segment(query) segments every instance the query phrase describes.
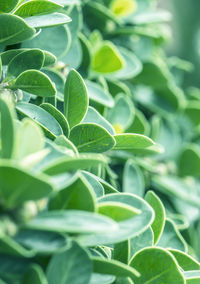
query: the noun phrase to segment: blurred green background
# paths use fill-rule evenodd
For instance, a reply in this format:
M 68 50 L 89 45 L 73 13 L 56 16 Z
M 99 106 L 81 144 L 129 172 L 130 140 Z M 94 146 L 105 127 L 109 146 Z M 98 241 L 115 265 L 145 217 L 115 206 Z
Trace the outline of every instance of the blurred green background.
M 200 88 L 200 18 L 199 14 L 200 8 L 200 0 L 161 0 L 161 6 L 169 9 L 172 13 L 173 17 L 171 25 L 172 25 L 172 38 L 170 43 L 169 41 L 168 54 L 177 56 L 182 59 L 190 61 L 194 67 L 193 72 L 185 73 L 183 83 L 185 88 L 186 87 L 192 86 Z

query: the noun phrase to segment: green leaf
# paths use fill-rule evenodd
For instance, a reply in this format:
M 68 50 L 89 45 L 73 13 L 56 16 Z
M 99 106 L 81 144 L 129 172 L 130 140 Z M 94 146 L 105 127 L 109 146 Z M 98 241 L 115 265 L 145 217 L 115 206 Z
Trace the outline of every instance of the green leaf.
M 180 155 L 178 163 L 179 168 L 179 172 L 180 176 L 192 176 L 199 177 L 200 175 L 199 169 L 200 167 L 200 147 L 194 144 L 190 144 L 184 148 Z
M 140 273 L 138 273 L 138 271 L 133 268 L 118 261 L 114 260 L 110 260 L 96 257 L 92 257 L 93 265 L 93 271 L 96 273 L 113 275 L 119 277 L 129 277 L 132 279 L 138 279 L 139 276 L 140 278 Z
M 137 253 L 130 262 L 130 266 L 135 268 L 141 275 L 138 279 L 135 278 L 136 283 L 141 284 L 153 283 L 158 284 L 162 283 L 169 284 L 183 284 L 185 283 L 183 275 L 179 269 L 176 261 L 174 257 L 167 251 L 163 249 L 159 248 L 145 248 Z
M 35 69 L 39 70 L 42 68 L 44 61 L 44 56 L 43 52 L 39 49 L 31 49 L 33 50 L 28 50 L 20 53 L 13 58 L 9 63 L 7 71 L 7 76 L 14 76 L 16 77 L 23 72 L 29 69 Z
M 108 20 L 112 21 L 116 23 L 118 23 L 116 18 L 115 17 L 115 16 L 109 8 L 110 7 L 106 7 L 106 5 L 104 5 L 98 2 L 88 2 L 87 4 L 87 8 L 91 14 L 88 15 L 90 15 L 92 14 L 96 16 L 92 19 L 96 19 L 95 18 L 100 21 L 108 21 Z
M 157 244 L 159 246 L 165 248 L 173 249 L 177 249 L 184 252 L 187 252 L 187 245 L 185 241 L 180 233 L 177 229 L 176 226 L 172 220 L 168 219 L 166 219 L 165 226 L 162 234 Z
M 133 80 L 136 81 L 138 83 L 146 85 L 149 85 L 156 88 L 163 88 L 163 86 L 166 86 L 170 80 L 171 76 L 171 75 L 167 66 L 164 61 L 159 58 L 161 57 L 153 57 L 154 60 L 148 61 L 143 64 L 143 68 L 142 72 Z
M 163 205 L 161 201 L 157 195 L 152 191 L 148 191 L 145 196 L 145 199 L 150 205 L 153 209 L 155 213 L 155 217 L 154 221 L 151 226 L 154 234 L 154 244 L 156 244 L 159 240 L 161 235 L 162 235 L 165 225 L 165 210 Z
M 96 72 L 105 74 L 115 72 L 121 69 L 124 65 L 124 60 L 120 53 L 116 47 L 115 45 L 108 41 L 107 41 L 103 43 L 102 43 L 100 47 L 95 52 L 93 55 L 92 60 L 91 68 Z
M 198 101 L 189 101 L 186 106 L 184 112 L 184 113 L 190 120 L 194 126 L 199 126 L 200 123 L 199 122 L 200 105 L 200 102 Z
M 51 284 L 59 283 L 66 284 L 70 283 L 71 284 L 82 284 L 89 283 L 92 273 L 92 262 L 89 257 L 86 251 L 81 247 L 77 243 L 73 242 L 71 248 L 59 254 L 54 255 L 51 259 L 48 265 L 47 270 L 47 275 L 48 283 Z
M 121 242 L 137 235 L 146 230 L 149 225 L 153 222 L 154 213 L 150 206 L 142 199 L 132 194 L 120 193 L 111 193 L 113 194 L 108 194 L 98 199 L 99 203 L 112 202 L 116 202 L 121 203 L 125 205 L 131 206 L 133 210 L 138 210 L 142 213 L 134 217 L 120 222 L 118 222 L 119 227 L 116 232 L 104 232 L 104 234 L 99 234 L 95 236 L 81 236 L 78 240 L 84 245 L 91 246 L 101 244 L 112 244 Z
M 107 79 L 124 80 L 130 79 L 134 77 L 140 73 L 142 69 L 142 64 L 138 58 L 137 58 L 133 52 L 131 52 L 126 48 L 122 47 L 118 47 L 119 53 L 120 51 L 121 56 L 123 56 L 124 63 L 123 68 L 118 71 L 114 72 L 115 73 L 106 74 Z
M 13 58 L 18 55 L 22 53 L 23 52 L 28 51 L 32 51 L 32 49 L 25 48 L 21 48 L 19 49 L 13 49 L 5 51 L 4 52 L 0 54 L 2 60 L 2 64 L 4 65 L 8 65 Z M 41 50 L 39 51 L 43 52 L 44 58 L 43 67 L 46 66 L 54 64 L 56 61 L 56 57 L 51 53 L 50 52 L 39 49 L 35 49 L 37 50 Z
M 60 72 L 47 68 L 43 68 L 43 71 L 51 80 L 55 84 L 57 92 L 56 95 L 56 99 L 59 101 L 63 102 L 64 100 L 64 93 L 63 95 L 64 89 L 64 78 Z M 54 104 L 55 106 L 55 103 Z
M 71 44 L 71 39 L 69 31 L 65 26 L 57 26 L 52 28 L 42 29 L 42 30 L 37 36 L 30 40 L 26 41 L 22 44 L 22 48 L 39 48 L 46 51 L 50 52 L 58 58 L 62 57 L 66 53 L 68 49 Z
M 81 152 L 92 152 L 99 153 L 107 151 L 112 148 L 115 144 L 115 142 L 113 138 L 106 129 L 96 124 L 92 123 L 83 123 L 73 127 L 70 133 L 70 139 L 76 146 L 80 153 Z
M 43 133 L 41 129 L 36 123 L 31 120 L 26 118 L 22 122 L 17 130 L 15 144 L 15 148 L 14 157 L 18 159 L 22 159 L 27 156 L 36 152 L 41 151 L 44 147 L 45 144 L 44 137 Z
M 108 111 L 107 118 L 113 126 L 117 134 L 123 133 L 129 127 L 133 120 L 134 116 L 134 107 L 131 100 L 126 96 L 124 94 L 120 94 L 116 96 L 115 101 L 115 106 L 111 109 Z M 120 116 L 119 114 L 120 112 Z
M 96 176 L 96 177 L 103 187 L 105 192 L 105 194 L 116 193 L 118 193 L 118 190 L 116 189 L 111 185 L 103 179 Z
M 100 197 L 104 195 L 104 189 L 100 182 L 98 180 L 95 175 L 91 174 L 91 173 L 86 171 L 82 171 L 81 174 L 84 176 L 91 186 L 96 196 L 96 197 Z
M 70 68 L 68 69 L 75 68 L 73 69 L 78 69 L 81 63 L 82 57 L 83 56 L 82 53 L 80 41 L 79 41 L 77 37 L 74 41 L 72 37 L 71 42 L 71 44 L 67 50 L 67 52 L 62 58 L 62 62 L 68 66 Z
M 80 174 L 79 174 L 74 182 L 73 182 L 68 186 L 58 192 L 58 193 L 55 197 L 50 200 L 49 208 L 52 210 L 62 209 L 71 209 L 87 211 L 92 212 L 96 211 L 95 196 L 92 188 L 85 178 Z
M 123 192 L 132 193 L 137 195 L 143 198 L 145 186 L 144 180 L 144 176 L 142 172 L 139 167 L 135 164 L 133 160 L 128 160 L 125 165 L 123 175 Z
M 45 255 L 50 255 L 54 253 L 58 252 L 68 247 L 69 243 L 67 238 L 63 235 L 53 232 L 48 232 L 36 230 L 20 230 L 15 236 L 15 240 L 20 244 L 25 247 L 33 251 L 38 254 Z
M 79 74 L 78 72 L 73 69 L 69 71 L 65 85 L 64 92 L 64 113 L 69 123 L 70 127 L 72 127 L 82 121 L 87 111 L 88 105 L 88 96 L 86 87 L 84 82 L 82 78 Z
M 41 97 L 50 97 L 55 96 L 56 92 L 55 86 L 53 84 L 49 78 L 43 73 L 39 71 L 35 70 L 27 70 L 29 71 L 25 71 L 18 76 L 13 86 L 11 87 L 19 89 Z
M 48 103 L 44 103 L 40 105 L 40 107 L 47 111 L 49 113 L 57 120 L 61 127 L 63 131 L 63 133 L 67 138 L 69 135 L 69 131 L 70 131 L 68 122 L 64 115 L 57 109 L 52 105 Z
M 85 77 L 87 77 L 89 72 L 89 68 L 90 68 L 92 56 L 91 51 L 91 46 L 89 40 L 81 33 L 79 33 L 79 40 L 81 45 L 82 53 L 82 61 L 80 65 L 78 70 L 81 75 Z
M 55 211 L 42 212 L 36 216 L 36 218 L 32 220 L 27 224 L 27 228 L 36 230 L 54 232 L 68 233 L 85 234 L 87 233 L 92 234 L 98 233 L 106 231 L 116 231 L 118 227 L 117 223 L 112 220 L 112 219 L 105 216 L 100 215 L 100 214 L 83 211 L 75 210 L 53 210 Z
M 101 126 L 107 130 L 111 135 L 115 135 L 115 131 L 112 126 L 98 111 L 94 108 L 89 106 L 87 111 L 86 115 L 83 120 L 83 123 L 95 123 Z
M 115 244 L 112 258 L 121 262 L 125 264 L 128 264 L 130 256 L 130 240 L 128 240 Z
M 16 207 L 22 205 L 25 201 L 32 200 L 38 200 L 47 196 L 51 193 L 53 189 L 47 178 L 41 174 L 37 176 L 17 167 L 13 166 L 10 163 L 2 162 L 0 164 L 0 182 L 1 186 L 0 193 L 1 199 L 5 206 L 11 208 Z
M 128 219 L 132 218 L 140 214 L 141 212 L 141 211 L 128 205 L 122 204 L 124 203 L 109 201 L 111 202 L 103 202 L 98 205 L 98 213 L 109 217 L 113 219 L 118 222 L 127 220 Z
M 64 14 L 60 13 L 53 13 L 49 15 L 38 15 L 33 17 L 29 17 L 25 18 L 26 23 L 33 28 L 37 28 L 52 27 L 66 24 L 70 22 L 71 22 L 71 18 Z
M 14 9 L 17 4 L 19 0 L 1 0 L 0 5 L 0 12 L 3 12 L 7 13 Z
M 39 106 L 28 103 L 18 103 L 16 107 L 17 111 L 24 117 L 28 117 L 32 119 L 38 123 L 43 129 L 46 135 L 51 138 L 55 138 L 55 137 L 63 134 L 62 128 L 55 118 L 46 111 L 40 107 L 37 107 Z
M 6 281 L 7 284 L 8 282 L 8 281 L 12 283 L 12 282 L 16 282 L 16 279 L 20 279 L 22 275 L 23 275 L 30 264 L 30 263 L 27 259 L 19 257 L 13 257 L 5 255 L 1 255 L 0 258 L 1 263 L 2 263 L 0 267 L 0 277 Z
M 107 163 L 107 159 L 101 155 L 95 154 L 81 154 L 77 157 L 68 157 L 59 159 L 59 160 L 49 164 L 43 169 L 44 172 L 49 175 L 55 175 L 67 172 L 67 171 L 71 171 L 83 169 L 88 169 L 88 168 L 106 164 Z
M 126 133 L 124 134 L 119 134 L 114 136 L 115 140 L 116 140 L 116 144 L 114 147 L 114 149 L 119 150 L 133 150 L 144 149 L 154 145 L 156 144 L 149 138 L 143 135 L 138 134 Z
M 9 45 L 15 44 L 27 40 L 27 39 L 32 37 L 35 33 L 35 29 L 31 28 L 23 19 L 17 16 L 9 14 L 1 14 L 0 17 L 0 44 Z
M 36 0 L 32 0 L 21 4 L 14 12 L 14 14 L 19 16 L 23 18 L 30 17 L 37 15 L 46 14 L 50 14 L 59 10 L 63 7 L 54 2 L 45 0 L 40 0 L 34 1 Z
M 42 284 L 48 284 L 46 277 L 42 269 L 39 265 L 35 264 L 31 266 L 30 266 L 26 272 L 23 279 L 22 284 L 35 284 L 33 283 Z
M 1 138 L 1 145 L 2 149 L 1 150 L 1 154 L 2 158 L 11 158 L 13 153 L 14 147 L 15 135 L 14 118 L 13 111 L 10 105 L 9 106 L 9 101 L 3 100 L 1 97 L 0 100 L 0 113 L 1 121 L 0 119 Z
M 137 2 L 134 0 L 115 0 L 111 2 L 111 6 L 110 7 L 112 11 L 115 15 L 119 17 L 123 17 L 133 13 L 137 10 L 137 6 L 138 6 Z
M 200 270 L 200 263 L 195 259 L 189 255 L 177 249 L 169 249 L 170 253 L 175 257 L 180 267 L 185 271 L 196 270 Z
M 91 101 L 97 102 L 97 103 L 105 106 L 110 108 L 114 106 L 114 100 L 111 95 L 110 95 L 108 91 L 105 90 L 99 85 L 98 84 L 88 80 L 86 80 L 86 84 L 88 92 L 88 95 Z

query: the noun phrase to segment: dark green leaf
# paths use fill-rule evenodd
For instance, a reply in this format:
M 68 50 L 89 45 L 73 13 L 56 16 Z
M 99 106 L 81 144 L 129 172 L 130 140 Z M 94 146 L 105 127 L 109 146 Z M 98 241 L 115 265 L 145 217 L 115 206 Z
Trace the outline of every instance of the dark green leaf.
M 36 284 L 34 283 L 41 284 L 48 284 L 47 281 L 46 277 L 42 269 L 39 265 L 35 264 L 30 267 L 29 267 L 24 276 L 22 284 Z
M 20 0 L 1 0 L 0 5 L 0 12 L 4 12 L 8 13 L 9 12 L 13 9 L 15 8 L 15 7 L 19 1 Z

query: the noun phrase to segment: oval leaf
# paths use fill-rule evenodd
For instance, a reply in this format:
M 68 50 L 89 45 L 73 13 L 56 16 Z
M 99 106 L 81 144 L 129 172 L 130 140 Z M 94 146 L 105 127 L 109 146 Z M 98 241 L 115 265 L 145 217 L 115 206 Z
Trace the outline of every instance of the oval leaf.
M 14 14 L 19 16 L 23 18 L 35 16 L 35 15 L 48 14 L 58 11 L 62 6 L 54 2 L 45 0 L 40 0 L 34 1 L 36 0 L 32 0 L 21 4 L 15 11 Z
M 113 138 L 106 129 L 96 124 L 88 123 L 83 123 L 73 127 L 70 133 L 70 139 L 76 146 L 80 153 L 81 152 L 92 152 L 99 153 L 107 151 L 112 148 L 115 144 L 115 142 Z
M 116 231 L 118 227 L 117 223 L 113 221 L 113 220 L 109 218 L 96 213 L 93 213 L 75 210 L 53 210 L 55 211 L 42 212 L 36 216 L 36 218 L 32 220 L 27 224 L 27 228 L 37 230 L 44 231 L 70 233 L 84 234 L 89 233 L 98 233 L 106 231 L 104 230 L 112 231 Z
M 56 91 L 55 87 L 51 81 L 48 77 L 48 76 L 41 72 L 36 70 L 29 70 L 20 74 L 17 78 L 13 86 L 11 87 L 17 88 L 32 94 L 42 97 L 50 97 L 55 96 L 56 92 Z
M 1 14 L 0 17 L 0 44 L 9 45 L 19 43 L 27 39 L 32 37 L 35 33 L 35 29 L 34 29 L 27 24 L 26 23 L 23 19 L 17 16 L 8 14 Z
M 73 69 L 69 72 L 65 85 L 64 92 L 64 113 L 69 123 L 70 127 L 72 127 L 82 121 L 87 111 L 88 105 L 88 99 L 87 90 L 84 82 L 82 78 L 79 74 L 78 72 Z
M 71 18 L 64 14 L 60 13 L 53 13 L 49 15 L 38 15 L 33 17 L 29 17 L 25 18 L 26 23 L 30 26 L 34 28 L 37 28 L 52 27 L 66 24 L 70 22 L 71 22 Z
M 114 137 L 116 141 L 116 146 L 115 144 L 114 149 L 121 150 L 130 150 L 147 148 L 156 144 L 149 138 L 143 135 L 137 134 L 117 134 L 119 135 L 115 135 Z
M 136 283 L 140 284 L 149 283 L 155 283 L 176 284 L 183 284 L 185 283 L 183 275 L 179 269 L 178 265 L 174 257 L 170 253 L 163 249 L 159 248 L 145 248 L 137 253 L 130 262 L 130 266 L 135 268 L 141 275 L 138 279 L 135 278 Z
M 44 61 L 44 55 L 42 51 L 38 49 L 34 49 L 26 51 L 20 53 L 13 58 L 10 62 L 8 66 L 7 72 L 7 76 L 9 76 L 11 75 L 16 77 L 23 72 L 29 69 L 35 69 L 39 70 L 42 68 Z

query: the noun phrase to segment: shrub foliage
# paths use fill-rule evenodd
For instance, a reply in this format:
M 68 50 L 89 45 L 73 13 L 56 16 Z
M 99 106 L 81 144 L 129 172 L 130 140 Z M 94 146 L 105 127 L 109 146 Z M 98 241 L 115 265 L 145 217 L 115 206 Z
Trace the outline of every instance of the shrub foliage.
M 177 58 L 166 58 L 162 44 L 168 39 L 169 33 L 166 23 L 171 17 L 166 11 L 159 10 L 154 0 L 28 0 L 1 0 L 0 9 L 0 283 L 17 284 L 107 284 L 156 283 L 175 284 L 200 282 L 200 249 L 198 241 L 200 237 L 199 209 L 200 205 L 200 124 L 199 120 L 200 106 L 198 90 L 191 88 L 185 93 L 181 88 L 182 74 L 191 70 L 190 64 Z

